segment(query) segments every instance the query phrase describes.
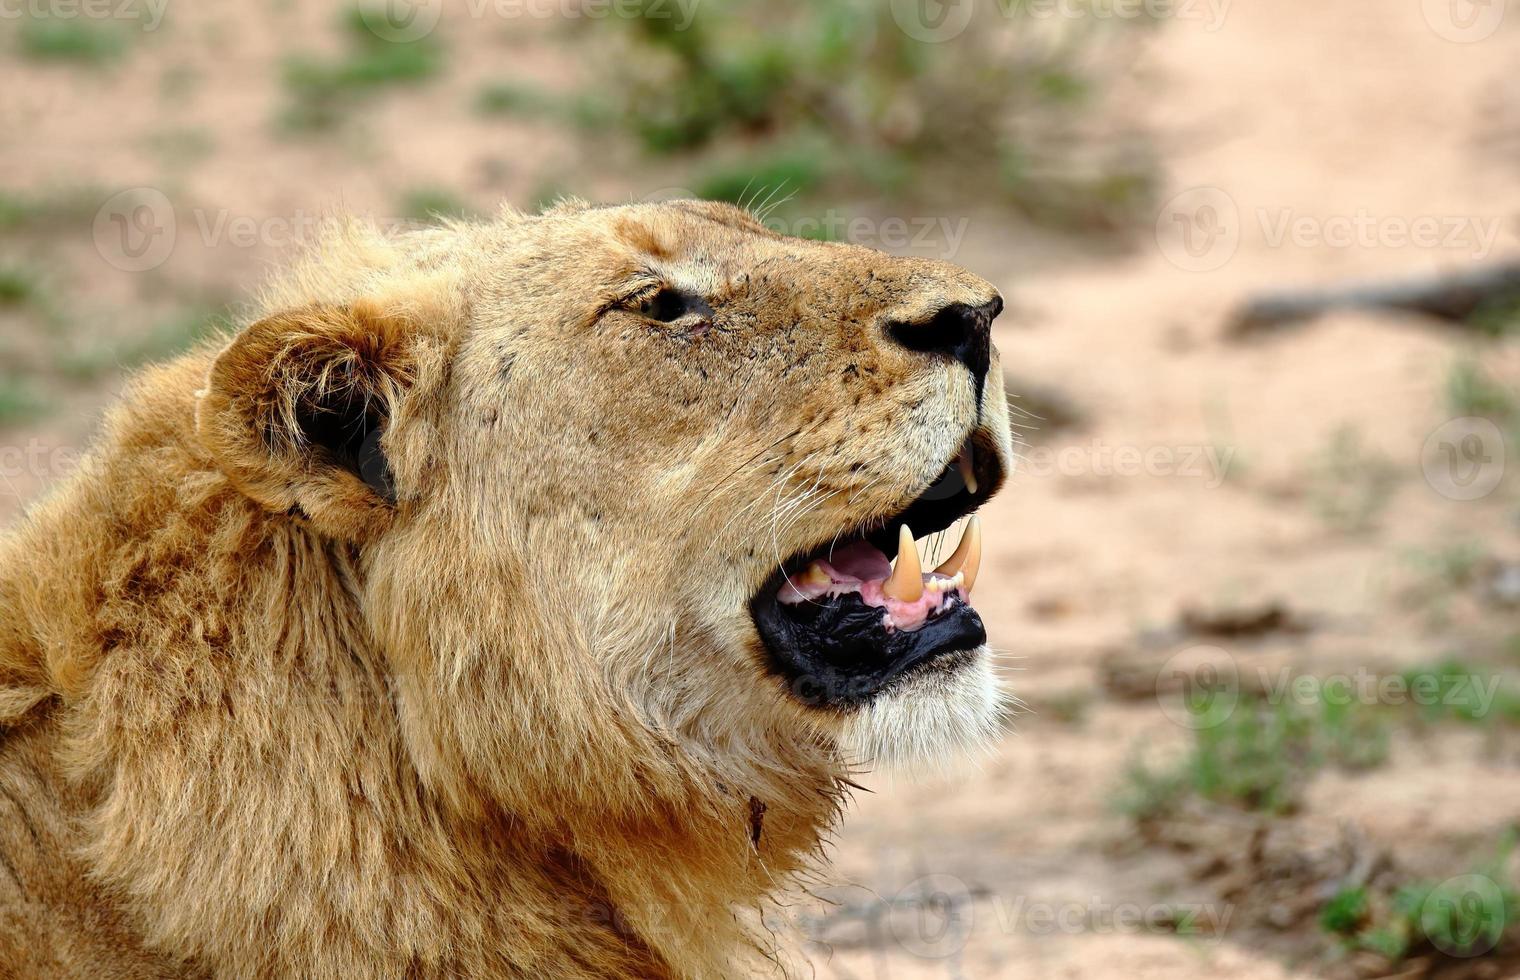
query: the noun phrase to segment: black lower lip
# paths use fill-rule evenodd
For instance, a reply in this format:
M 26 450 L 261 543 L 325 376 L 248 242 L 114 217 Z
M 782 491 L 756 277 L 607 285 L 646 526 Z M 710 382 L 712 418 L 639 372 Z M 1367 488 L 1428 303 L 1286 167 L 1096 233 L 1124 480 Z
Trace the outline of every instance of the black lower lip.
M 992 437 L 979 430 L 969 435 L 979 490 L 972 494 L 951 459 L 938 479 L 895 518 L 865 526 L 830 540 L 811 553 L 794 555 L 757 592 L 749 605 L 771 672 L 786 681 L 791 695 L 803 703 L 819 707 L 848 708 L 867 703 L 910 675 L 939 667 L 951 669 L 965 661 L 964 653 L 984 645 L 985 629 L 977 612 L 958 598 L 915 631 L 889 630 L 882 624 L 882 609 L 866 605 L 858 596 L 846 595 L 818 603 L 782 605 L 777 598 L 787 572 L 796 573 L 840 542 L 860 536 L 893 559 L 898 549 L 900 526 L 907 525 L 919 537 L 938 532 L 970 513 L 998 490 L 1005 476 Z
M 783 579 L 779 575 L 753 599 L 751 610 L 772 672 L 786 682 L 791 696 L 809 706 L 844 709 L 867 703 L 910 676 L 942 664 L 958 663 L 952 655 L 979 648 L 986 640 L 985 628 L 975 610 L 957 598 L 917 630 L 888 630 L 882 623 L 882 609 L 865 604 L 857 595 L 845 595 L 821 602 L 782 605 L 776 596 Z

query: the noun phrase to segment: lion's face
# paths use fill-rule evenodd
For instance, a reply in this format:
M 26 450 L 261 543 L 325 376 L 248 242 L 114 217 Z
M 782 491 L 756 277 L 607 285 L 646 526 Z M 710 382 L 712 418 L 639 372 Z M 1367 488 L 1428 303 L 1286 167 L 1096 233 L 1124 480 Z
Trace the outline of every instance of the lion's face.
M 945 529 L 996 490 L 1008 465 L 1009 438 L 1002 384 L 986 333 L 1002 302 L 991 285 L 946 263 L 894 258 L 856 246 L 782 238 L 729 206 L 688 204 L 582 210 L 548 216 L 515 228 L 501 256 L 479 255 L 471 329 L 458 352 L 448 417 L 447 483 L 463 497 L 444 507 L 442 527 L 424 505 L 418 529 L 444 562 L 461 548 L 494 547 L 517 595 L 484 590 L 479 600 L 532 602 L 547 629 L 573 631 L 642 687 L 641 701 L 664 719 L 721 705 L 784 701 L 827 729 L 851 729 L 856 715 L 881 716 L 889 699 L 913 699 L 922 734 L 983 727 L 994 704 L 980 623 L 960 588 L 939 588 L 955 571 L 881 591 L 905 521 L 919 538 Z M 961 467 L 969 462 L 976 493 L 966 488 Z
M 861 247 L 779 237 L 728 205 L 684 203 L 562 210 L 439 234 L 419 247 L 412 274 L 441 270 L 463 325 L 450 336 L 426 403 L 404 390 L 430 372 L 408 360 L 393 407 L 369 418 L 394 473 L 394 499 L 351 532 L 365 538 L 366 615 L 401 674 L 403 708 L 441 759 L 463 746 L 465 777 L 480 783 L 505 752 L 553 777 L 567 756 L 545 748 L 524 759 L 523 740 L 683 739 L 699 753 L 749 752 L 778 735 L 835 745 L 849 761 L 928 754 L 985 737 L 998 703 L 980 621 L 967 601 L 979 556 L 974 527 L 947 569 L 916 571 L 898 547 L 951 527 L 998 489 L 1010 464 L 1010 439 L 1000 371 L 987 334 L 1002 301 L 991 285 L 945 262 L 895 258 Z M 393 311 L 411 304 L 403 291 L 374 305 Z M 406 312 L 400 332 L 434 314 Z

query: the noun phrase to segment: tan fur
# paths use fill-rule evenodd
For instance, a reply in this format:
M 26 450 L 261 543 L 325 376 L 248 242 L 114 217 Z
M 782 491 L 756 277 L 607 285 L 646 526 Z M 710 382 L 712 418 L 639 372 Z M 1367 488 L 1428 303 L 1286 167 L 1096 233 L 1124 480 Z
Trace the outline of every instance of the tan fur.
M 933 479 L 978 416 L 1007 460 L 1008 432 L 997 366 L 978 407 L 965 369 L 890 344 L 880 325 L 994 295 L 987 284 L 949 265 L 773 236 L 737 208 L 692 202 L 596 209 L 573 202 L 544 214 L 393 236 L 340 224 L 306 260 L 276 281 L 240 334 L 138 378 L 79 472 L 0 542 L 0 971 L 19 977 L 726 977 L 783 969 L 785 942 L 761 916 L 809 870 L 838 814 L 855 747 L 914 742 L 918 715 L 927 740 L 963 740 L 988 723 L 986 666 L 918 691 L 877 735 L 854 730 L 872 722 L 803 707 L 766 668 L 745 603 L 782 559 L 868 517 L 897 513 Z M 302 426 L 332 406 L 364 406 L 383 426 L 398 499 L 394 507 L 310 441 Z M 712 331 L 668 330 L 613 307 L 661 279 L 709 297 L 721 313 Z

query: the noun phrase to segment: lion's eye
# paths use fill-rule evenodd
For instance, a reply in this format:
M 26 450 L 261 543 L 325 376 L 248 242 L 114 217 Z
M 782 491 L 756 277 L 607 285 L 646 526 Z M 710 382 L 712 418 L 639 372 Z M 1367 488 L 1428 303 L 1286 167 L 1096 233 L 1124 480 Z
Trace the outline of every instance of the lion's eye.
M 671 287 L 663 287 L 642 300 L 638 307 L 639 314 L 659 322 L 672 323 L 690 315 L 695 315 L 703 319 L 711 318 L 714 311 L 702 298 Z

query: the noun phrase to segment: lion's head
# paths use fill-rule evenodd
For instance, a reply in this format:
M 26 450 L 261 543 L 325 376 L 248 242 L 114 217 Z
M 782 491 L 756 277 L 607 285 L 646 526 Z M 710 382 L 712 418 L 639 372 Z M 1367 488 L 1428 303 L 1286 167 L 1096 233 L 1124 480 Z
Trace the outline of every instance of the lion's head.
M 426 775 L 458 800 L 506 798 L 540 810 L 570 803 L 634 809 L 639 798 L 694 799 L 692 785 L 781 783 L 798 770 L 822 774 L 891 756 L 924 757 L 984 739 L 999 706 L 981 622 L 967 601 L 980 553 L 974 525 L 943 572 L 919 571 L 913 539 L 948 529 L 998 490 L 1010 463 L 1010 439 L 1002 383 L 988 331 L 1003 302 L 990 284 L 947 263 L 888 256 L 863 247 L 781 237 L 738 208 L 699 201 L 598 208 L 568 203 L 535 218 L 517 215 L 390 238 L 352 226 L 332 236 L 306 265 L 271 288 L 263 315 L 219 354 L 197 408 L 201 439 L 243 492 L 355 550 L 359 571 L 350 585 L 374 644 L 390 663 L 407 742 Z

